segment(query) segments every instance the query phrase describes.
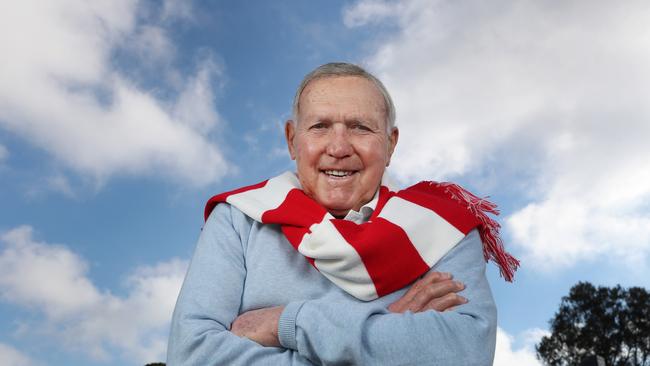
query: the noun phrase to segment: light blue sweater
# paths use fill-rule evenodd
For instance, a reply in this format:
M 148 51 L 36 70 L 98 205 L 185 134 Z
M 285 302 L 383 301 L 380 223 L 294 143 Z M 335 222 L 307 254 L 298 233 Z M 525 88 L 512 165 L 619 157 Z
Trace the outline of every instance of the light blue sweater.
M 288 243 L 278 226 L 260 224 L 247 217 L 239 210 L 227 204 L 219 204 L 211 214 L 203 229 L 177 302 L 172 321 L 167 360 L 167 365 L 310 365 L 314 364 L 395 365 L 491 365 L 494 355 L 496 331 L 496 309 L 486 277 L 480 237 L 475 229 L 435 265 L 434 270 L 450 272 L 467 286 L 461 294 L 470 301 L 452 311 L 395 314 L 386 310 L 387 306 L 405 293 L 404 289 L 370 302 L 363 302 L 345 293 L 323 276 L 299 253 Z M 236 336 L 227 330 L 237 315 L 250 310 L 280 305 L 287 305 L 280 318 L 279 337 L 284 348 L 264 347 L 250 340 Z

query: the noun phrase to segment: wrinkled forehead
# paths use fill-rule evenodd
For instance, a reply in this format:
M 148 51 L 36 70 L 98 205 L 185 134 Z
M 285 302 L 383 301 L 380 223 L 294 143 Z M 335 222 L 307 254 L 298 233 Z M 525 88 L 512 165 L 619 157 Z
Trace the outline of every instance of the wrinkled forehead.
M 299 109 L 300 119 L 318 116 L 327 115 L 331 118 L 360 118 L 376 120 L 384 120 L 386 116 L 386 108 L 383 96 L 374 83 L 362 77 L 350 76 L 330 77 L 321 78 L 311 81 L 303 90 L 299 99 Z

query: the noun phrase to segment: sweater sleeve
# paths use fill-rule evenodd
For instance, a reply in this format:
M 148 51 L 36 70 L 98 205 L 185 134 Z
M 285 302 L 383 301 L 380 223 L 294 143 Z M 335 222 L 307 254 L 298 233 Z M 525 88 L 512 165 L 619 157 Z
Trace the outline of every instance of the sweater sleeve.
M 452 311 L 441 312 L 431 311 L 416 313 L 393 314 L 386 310 L 386 301 L 376 300 L 368 303 L 356 302 L 339 303 L 325 300 L 312 300 L 290 303 L 282 313 L 279 326 L 279 335 L 282 345 L 297 352 L 317 364 L 467 365 L 491 365 L 494 355 L 496 336 L 496 307 L 485 274 L 485 262 L 483 258 L 481 240 L 476 229 L 469 234 L 431 270 L 450 272 L 467 287 L 460 293 L 470 301 Z
M 176 304 L 173 316 L 167 354 L 167 364 L 171 366 L 186 365 L 311 365 L 309 361 L 295 351 L 282 348 L 264 347 L 250 340 L 238 337 L 229 331 L 231 324 L 238 315 L 243 291 L 246 271 L 242 241 L 249 234 L 240 232 L 245 225 L 233 224 L 232 208 L 226 204 L 220 204 L 212 213 L 203 228 Z

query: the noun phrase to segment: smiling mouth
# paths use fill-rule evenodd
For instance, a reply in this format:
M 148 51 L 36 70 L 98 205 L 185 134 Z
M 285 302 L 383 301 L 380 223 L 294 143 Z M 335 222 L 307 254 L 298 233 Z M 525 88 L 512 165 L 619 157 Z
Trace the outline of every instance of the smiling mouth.
M 359 171 L 353 170 L 321 170 L 321 172 L 330 177 L 337 178 L 345 178 L 351 176 Z

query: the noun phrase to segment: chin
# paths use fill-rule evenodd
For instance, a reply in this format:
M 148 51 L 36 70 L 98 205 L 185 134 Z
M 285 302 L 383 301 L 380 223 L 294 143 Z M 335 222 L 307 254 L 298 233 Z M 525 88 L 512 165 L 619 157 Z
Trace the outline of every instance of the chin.
M 327 204 L 323 204 L 323 207 L 329 212 L 336 215 L 346 215 L 348 211 L 352 210 L 355 208 L 350 205 L 345 203 L 335 202 L 328 202 Z
M 344 216 L 349 210 L 353 210 L 355 205 L 359 201 L 352 199 L 358 196 L 351 190 L 324 190 L 314 196 L 317 202 L 329 212 L 344 212 Z

